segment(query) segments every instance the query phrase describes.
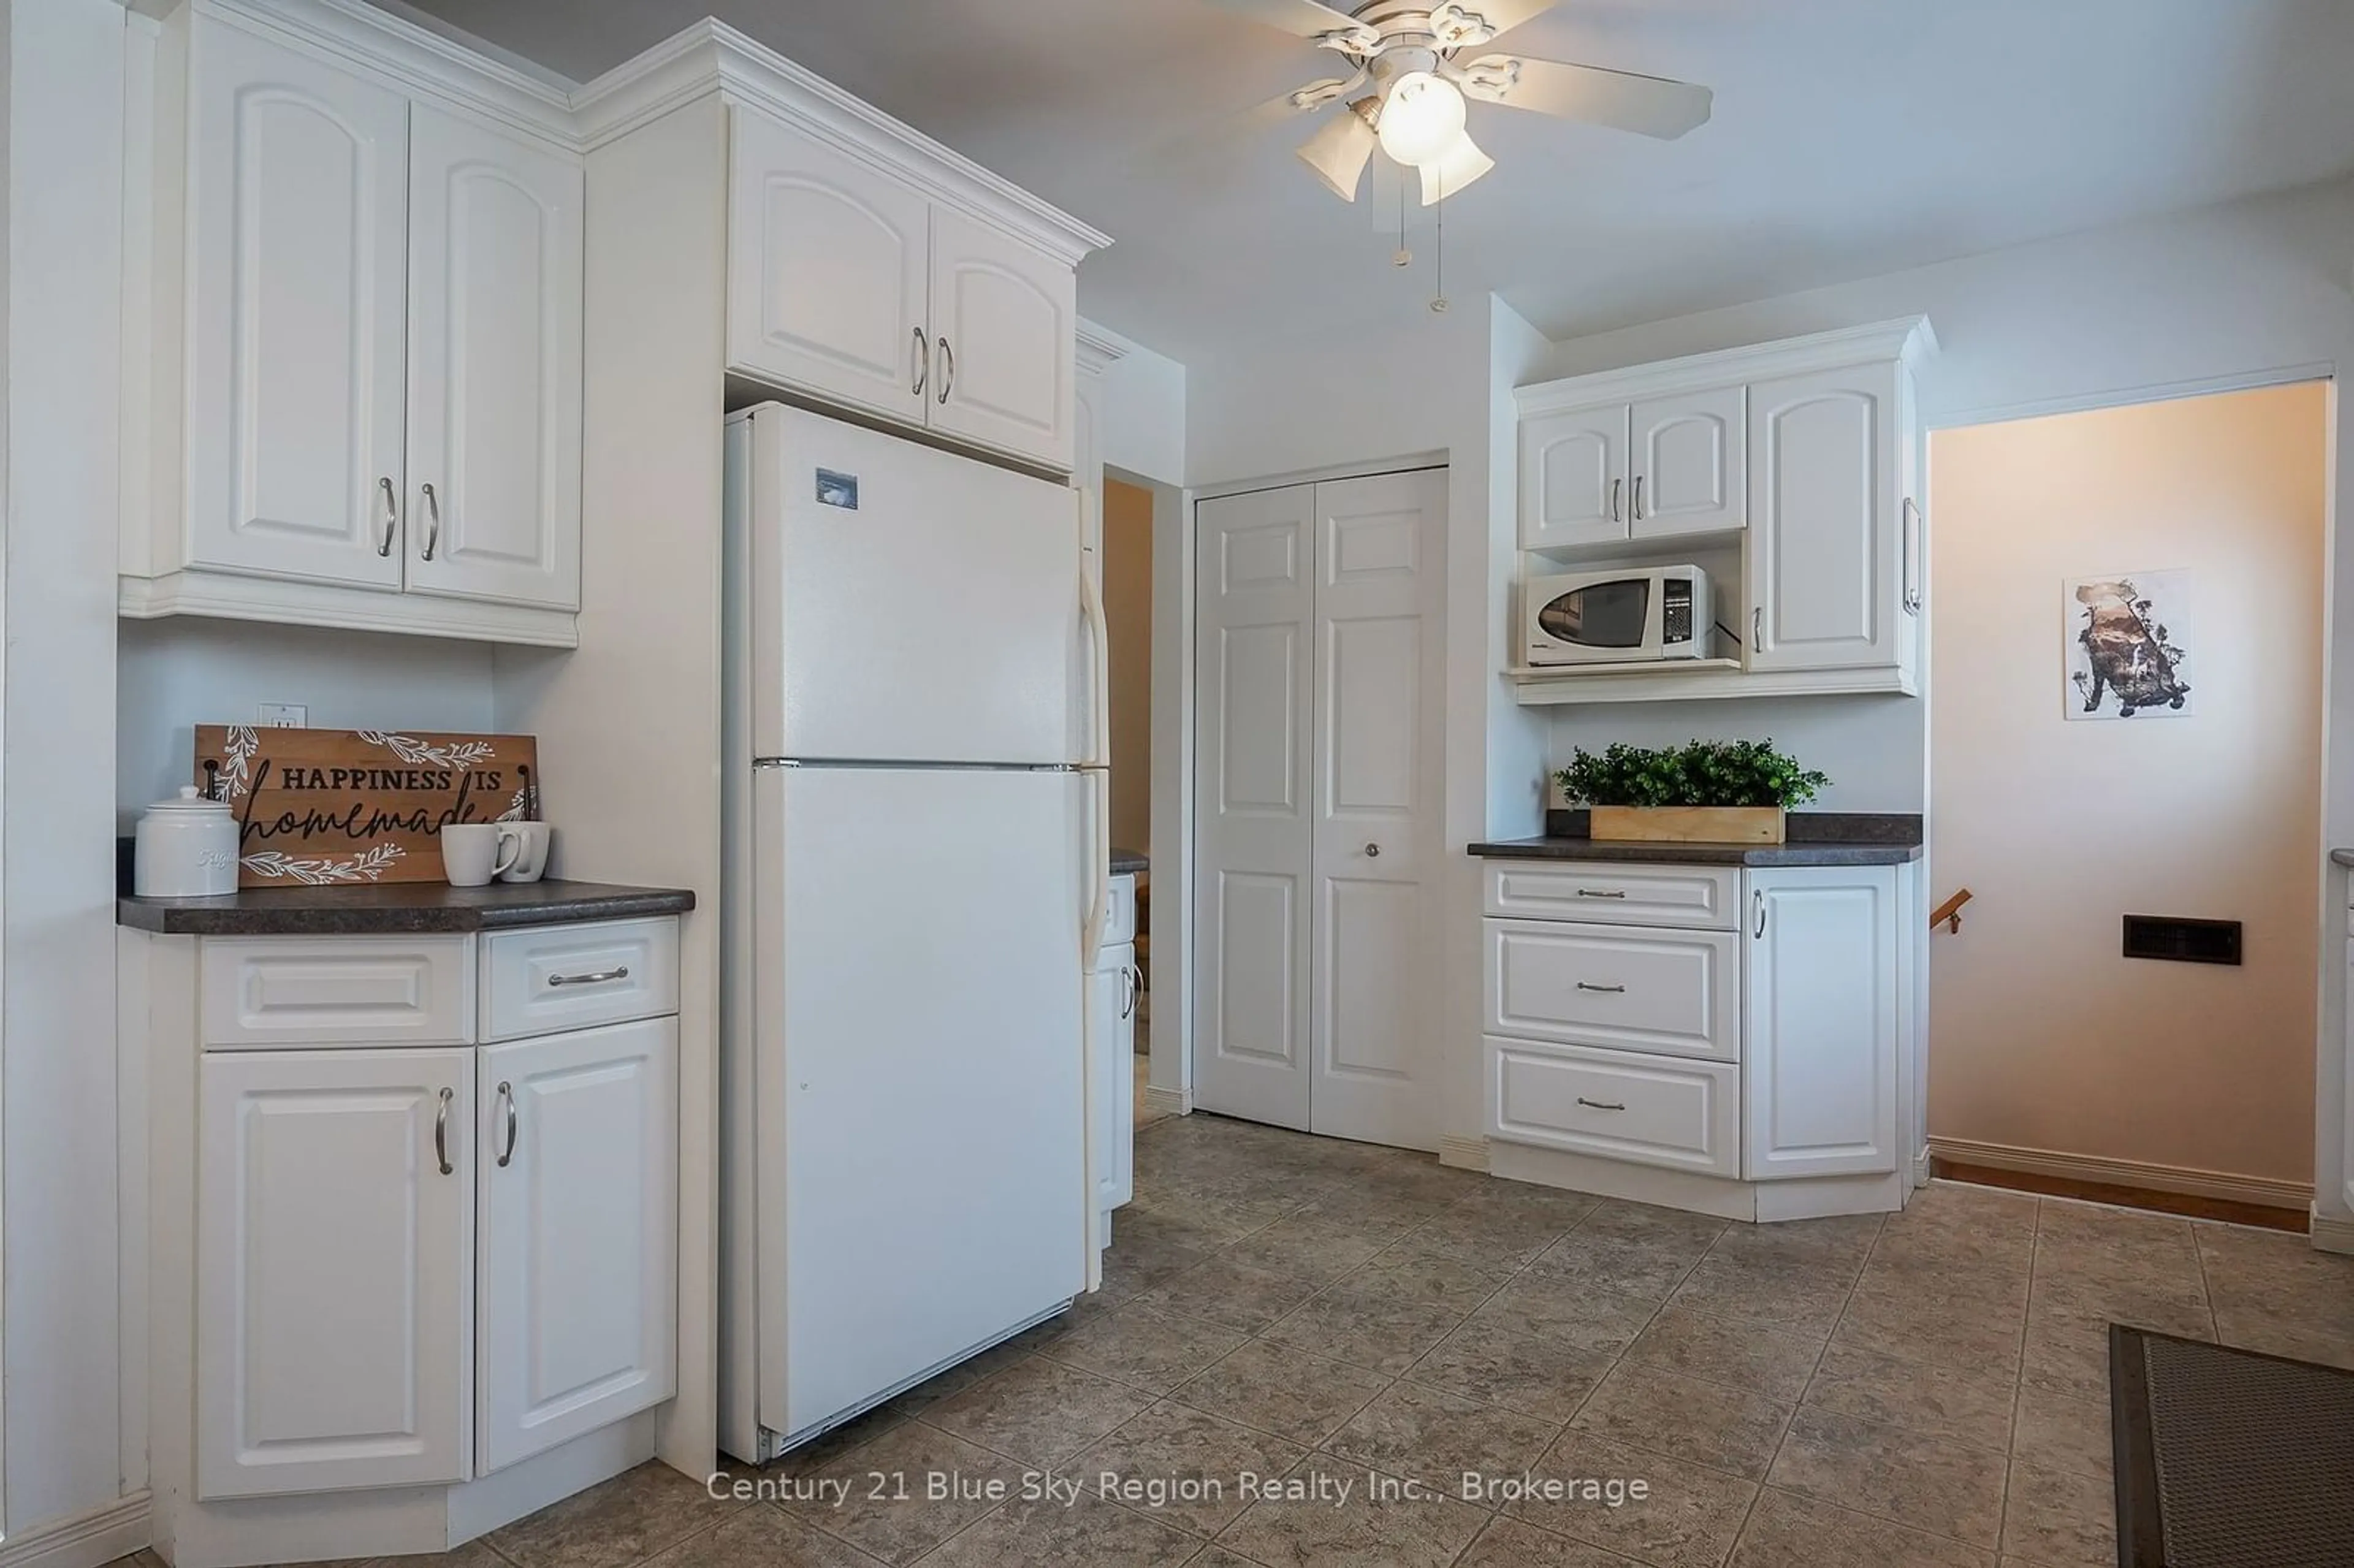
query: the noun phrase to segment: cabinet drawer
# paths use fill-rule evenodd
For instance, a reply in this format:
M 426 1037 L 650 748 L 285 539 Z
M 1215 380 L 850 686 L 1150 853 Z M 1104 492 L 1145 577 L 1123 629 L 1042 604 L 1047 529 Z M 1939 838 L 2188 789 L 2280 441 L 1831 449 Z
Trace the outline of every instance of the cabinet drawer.
M 498 1041 L 670 1014 L 677 1011 L 678 927 L 674 917 L 542 927 L 494 935 L 485 938 L 482 977 L 484 1041 Z
M 1733 1062 L 1740 1060 L 1740 952 L 1737 934 L 1712 931 L 1689 932 L 1491 919 L 1484 923 L 1483 1024 L 1488 1033 L 1555 1043 Z
M 1109 897 L 1105 927 L 1101 940 L 1103 946 L 1109 947 L 1134 942 L 1137 930 L 1136 877 L 1131 874 L 1124 874 L 1109 878 Z
M 1509 861 L 1491 863 L 1487 874 L 1485 913 L 1496 916 L 1733 930 L 1738 927 L 1739 867 L 1719 867 Z
M 1740 1068 L 1731 1065 L 1543 1045 L 1489 1036 L 1484 1043 L 1486 1131 L 1493 1139 L 1726 1177 L 1740 1175 Z
M 475 1018 L 472 938 L 447 936 L 207 938 L 200 947 L 200 1001 L 203 1043 L 208 1048 L 260 1049 L 369 1044 L 461 1044 L 472 1042 Z

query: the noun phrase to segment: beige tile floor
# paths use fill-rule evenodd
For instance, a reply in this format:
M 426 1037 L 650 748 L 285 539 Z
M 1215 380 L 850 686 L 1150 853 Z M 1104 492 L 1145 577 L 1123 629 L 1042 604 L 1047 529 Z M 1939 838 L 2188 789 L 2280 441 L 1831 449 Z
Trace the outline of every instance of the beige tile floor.
M 937 1379 L 754 1477 L 780 1488 L 848 1482 L 845 1499 L 713 1502 L 699 1482 L 651 1465 L 435 1561 L 469 1568 L 674 1568 L 1193 1564 L 1197 1568 L 1341 1564 L 1405 1568 L 2104 1568 L 2114 1562 L 2104 1326 L 2112 1319 L 2354 1367 L 2354 1259 L 2316 1254 L 2299 1238 L 1941 1183 L 1900 1215 L 1755 1228 L 1485 1179 L 1405 1154 L 1200 1116 L 1158 1121 L 1138 1136 L 1136 1202 L 1119 1214 L 1104 1290 L 1066 1316 Z M 1641 1502 L 1462 1496 L 1465 1473 L 1646 1482 Z M 1239 1496 L 1244 1473 L 1354 1484 L 1346 1503 Z M 1105 1498 L 1097 1477 L 1219 1478 L 1223 1496 Z M 1076 1500 L 1022 1499 L 1025 1473 L 1077 1481 Z M 876 1478 L 907 1477 L 910 1500 L 872 1496 Z M 952 1495 L 921 1496 L 934 1474 Z

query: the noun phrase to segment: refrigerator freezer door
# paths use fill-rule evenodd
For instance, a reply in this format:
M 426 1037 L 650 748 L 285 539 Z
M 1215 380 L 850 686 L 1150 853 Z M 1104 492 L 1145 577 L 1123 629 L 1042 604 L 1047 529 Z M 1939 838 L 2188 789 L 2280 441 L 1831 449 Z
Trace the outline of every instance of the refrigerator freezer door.
M 1078 937 L 1086 877 L 1077 852 L 1085 779 L 1066 773 L 774 768 L 756 772 L 757 1091 L 759 1120 L 759 1425 L 794 1438 L 1056 1308 L 1086 1287 L 1089 1219 Z
M 1072 755 L 1072 713 L 1084 705 L 1070 657 L 1081 614 L 1078 496 L 1069 488 L 800 410 L 764 407 L 752 411 L 753 740 L 758 757 L 1042 764 L 1084 760 Z

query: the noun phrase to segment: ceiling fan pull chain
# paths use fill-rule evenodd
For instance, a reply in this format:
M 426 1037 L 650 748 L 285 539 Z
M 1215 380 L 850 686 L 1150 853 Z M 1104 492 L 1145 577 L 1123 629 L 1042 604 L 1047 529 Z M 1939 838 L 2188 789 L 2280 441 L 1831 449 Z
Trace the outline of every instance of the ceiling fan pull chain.
M 1435 293 L 1429 307 L 1434 313 L 1445 313 L 1450 306 L 1445 291 L 1444 276 L 1444 218 L 1445 196 L 1443 191 L 1435 205 L 1436 212 L 1435 267 L 1436 274 Z

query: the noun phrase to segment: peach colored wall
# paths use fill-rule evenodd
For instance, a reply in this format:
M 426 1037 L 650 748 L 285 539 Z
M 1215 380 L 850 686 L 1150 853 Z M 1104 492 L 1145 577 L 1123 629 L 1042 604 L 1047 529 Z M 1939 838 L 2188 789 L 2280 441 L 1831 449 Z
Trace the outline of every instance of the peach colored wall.
M 1977 893 L 1959 934 L 1932 939 L 1928 1114 L 1932 1136 L 2290 1181 L 2312 1180 L 2319 800 L 2327 395 L 2313 384 L 1937 432 L 1932 438 L 1931 847 L 1939 899 L 1966 885 Z M 2190 715 L 2064 722 L 2063 579 L 2172 568 L 2195 574 L 2183 674 L 2194 695 Z M 2244 922 L 2243 968 L 2127 959 L 2119 955 L 2125 913 L 2232 918 Z
M 1103 500 L 1103 598 L 1108 628 L 1111 832 L 1116 845 L 1149 853 L 1150 815 L 1152 534 L 1153 496 L 1142 487 L 1107 478 Z

